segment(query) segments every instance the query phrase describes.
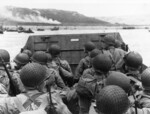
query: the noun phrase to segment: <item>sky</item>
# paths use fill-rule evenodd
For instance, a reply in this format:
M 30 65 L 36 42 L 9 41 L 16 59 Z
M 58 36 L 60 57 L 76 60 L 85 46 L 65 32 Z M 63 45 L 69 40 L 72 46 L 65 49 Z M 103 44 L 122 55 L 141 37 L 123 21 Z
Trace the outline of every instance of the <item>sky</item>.
M 141 15 L 150 14 L 150 1 L 148 0 L 4 0 L 2 1 L 1 2 L 0 7 L 3 6 L 15 6 L 29 8 L 42 8 L 47 9 L 47 8 L 51 9 L 55 9 L 73 11 L 77 11 L 77 12 L 85 15 L 90 17 L 94 17 L 111 16 L 120 16 Z

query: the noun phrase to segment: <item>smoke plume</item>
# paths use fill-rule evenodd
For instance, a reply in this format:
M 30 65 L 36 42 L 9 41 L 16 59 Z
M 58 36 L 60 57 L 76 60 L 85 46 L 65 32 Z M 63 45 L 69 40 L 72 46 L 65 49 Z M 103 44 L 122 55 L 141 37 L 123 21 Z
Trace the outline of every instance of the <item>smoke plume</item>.
M 56 20 L 50 19 L 45 18 L 47 17 L 42 17 L 39 11 L 35 10 L 32 10 L 32 12 L 34 12 L 38 15 L 27 14 L 29 15 L 21 15 L 18 13 L 17 13 L 14 15 L 12 11 L 12 8 L 14 7 L 8 7 L 10 8 L 6 7 L 1 7 L 0 10 L 0 17 L 1 21 L 5 22 L 5 21 L 9 20 L 21 22 L 27 22 L 42 23 L 56 24 L 60 24 L 62 23 Z

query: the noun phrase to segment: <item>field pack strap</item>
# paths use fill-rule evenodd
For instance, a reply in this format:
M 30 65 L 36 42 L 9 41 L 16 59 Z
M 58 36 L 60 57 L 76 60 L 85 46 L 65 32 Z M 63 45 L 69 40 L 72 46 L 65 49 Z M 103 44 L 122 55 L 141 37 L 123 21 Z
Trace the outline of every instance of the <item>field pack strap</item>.
M 30 105 L 31 105 L 32 102 L 36 104 L 38 106 L 42 105 L 40 104 L 42 103 L 37 102 L 35 99 L 44 93 L 38 93 L 32 96 L 31 97 L 26 94 L 24 94 L 28 97 L 27 101 L 23 104 L 23 106 L 25 109 Z
M 14 99 L 15 103 L 16 104 L 19 111 L 21 112 L 25 112 L 27 107 L 33 102 L 37 104 L 35 105 L 39 105 L 40 107 L 40 103 L 38 103 L 34 100 L 42 94 L 43 93 L 39 93 L 37 94 L 36 94 L 32 96 L 22 105 L 22 104 L 18 97 L 17 97 Z M 32 100 L 31 101 L 31 99 L 32 99 Z
M 17 96 L 14 100 L 16 105 L 17 105 L 18 110 L 21 112 L 25 112 L 26 110 L 22 105 L 20 100 L 19 100 Z

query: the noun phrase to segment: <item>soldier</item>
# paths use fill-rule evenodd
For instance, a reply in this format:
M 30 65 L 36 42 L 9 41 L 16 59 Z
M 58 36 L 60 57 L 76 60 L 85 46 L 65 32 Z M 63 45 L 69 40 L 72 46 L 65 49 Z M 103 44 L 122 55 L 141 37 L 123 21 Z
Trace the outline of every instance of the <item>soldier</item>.
M 125 69 L 124 67 L 125 71 L 124 72 L 128 75 L 126 76 L 131 76 L 136 79 L 140 81 L 141 79 L 140 70 L 142 66 L 143 60 L 141 55 L 137 52 L 132 51 L 130 52 L 129 53 L 125 55 L 124 59 L 125 63 Z
M 17 89 L 19 89 L 20 92 L 24 92 L 25 90 L 24 86 L 21 81 L 20 78 L 20 72 L 23 66 L 24 66 L 29 63 L 30 59 L 28 55 L 24 53 L 19 53 L 19 55 L 18 53 L 14 59 L 14 63 L 15 63 L 13 70 L 14 70 L 12 74 L 12 80 L 13 80 L 15 85 Z
M 19 53 L 19 55 L 18 53 L 14 59 L 14 63 L 16 64 L 12 67 L 12 69 L 17 70 L 21 69 L 23 66 L 30 62 L 30 59 L 28 55 L 24 53 Z
M 102 54 L 100 54 L 93 58 L 92 63 L 93 67 L 95 71 L 95 72 L 94 76 L 90 75 L 91 74 L 86 74 L 81 77 L 78 83 L 78 85 L 76 89 L 76 91 L 79 97 L 79 104 L 80 110 L 80 114 L 88 114 L 89 112 L 89 111 L 91 104 L 93 98 L 94 100 L 95 96 L 95 95 L 97 91 L 97 87 L 103 88 L 104 86 L 104 81 L 107 76 L 108 76 L 110 68 L 111 68 L 112 64 L 112 60 L 109 55 L 110 54 L 104 53 Z
M 1 87 L 2 89 L 0 90 L 4 90 L 6 91 L 4 93 L 8 92 L 6 93 L 11 94 L 9 80 L 8 76 L 3 66 L 1 58 L 2 59 L 3 59 L 6 65 L 10 64 L 10 56 L 8 51 L 3 49 L 0 49 L 0 59 L 1 57 L 0 62 L 0 81 Z M 0 92 L 3 93 L 3 91 Z
M 97 93 L 96 98 L 96 109 L 98 114 L 148 114 L 150 113 L 149 100 L 149 95 L 145 93 L 146 91 L 144 90 L 144 93 L 140 94 L 142 96 L 137 96 L 141 98 L 137 100 L 139 101 L 138 102 L 136 101 L 135 105 L 132 105 L 130 100 L 129 100 L 127 95 L 125 91 L 121 88 L 118 86 L 114 85 L 111 85 L 107 86 L 102 89 L 100 87 L 100 91 Z M 148 71 L 144 71 L 143 78 L 143 82 L 146 82 L 146 85 L 149 84 L 149 81 L 147 81 L 147 76 L 150 77 L 147 74 L 149 69 L 146 70 Z M 140 107 L 137 107 L 138 106 Z
M 105 53 L 110 54 L 111 57 L 111 54 L 105 51 L 97 49 L 96 47 L 95 49 L 94 49 L 90 52 L 90 56 L 91 62 L 93 58 L 100 54 Z M 83 76 L 86 74 L 89 74 L 93 76 L 94 76 L 95 72 L 94 68 L 93 67 L 92 62 L 91 64 L 91 68 L 89 68 L 85 70 L 84 69 Z
M 74 88 L 68 89 L 69 88 L 65 88 L 67 89 L 63 94 L 62 98 L 64 103 L 66 104 L 68 108 L 71 112 L 73 114 L 78 114 L 79 111 L 78 106 L 78 102 L 77 95 Z M 48 58 L 48 63 L 49 65 L 54 63 L 51 62 L 53 62 L 52 59 L 52 58 L 51 54 L 47 53 L 46 53 Z M 51 66 L 49 68 L 49 69 L 53 70 L 56 69 Z M 59 76 L 58 72 L 57 73 Z
M 129 53 L 125 55 L 124 59 L 125 63 L 124 68 L 125 70 L 124 71 L 129 78 L 130 78 L 131 82 L 132 89 L 135 93 L 137 90 L 141 90 L 142 88 L 141 80 L 141 76 L 140 69 L 142 68 L 142 64 L 143 60 L 141 55 L 139 53 L 133 51 L 129 52 Z
M 129 92 L 134 91 L 132 90 L 131 89 L 132 86 L 130 86 L 130 80 L 125 74 L 118 72 L 114 72 L 114 71 L 110 73 L 109 77 L 107 78 L 105 82 L 106 86 L 113 85 L 115 85 L 120 87 L 128 94 L 126 95 L 131 95 L 128 98 L 129 98 L 131 106 L 128 112 L 126 113 L 132 114 L 130 113 L 136 114 L 146 114 L 150 111 L 149 107 L 150 109 L 150 98 L 149 94 L 150 92 L 149 88 L 150 84 L 149 85 L 150 79 L 150 69 L 148 68 L 142 73 L 142 77 L 141 79 L 143 88 L 144 88 L 143 92 L 141 91 L 135 94 L 132 92 L 132 95 L 129 94 Z M 136 113 L 136 110 L 138 112 Z
M 131 103 L 134 104 L 134 103 L 136 99 L 137 98 L 133 97 L 139 94 L 141 90 L 137 88 L 139 86 L 133 86 L 131 82 L 131 77 L 130 79 L 127 75 L 120 72 L 112 71 L 109 75 L 107 79 L 105 81 L 105 86 L 111 85 L 115 85 L 121 87 L 128 95 Z
M 87 42 L 84 46 L 84 53 L 87 55 L 82 59 L 81 59 L 77 67 L 75 72 L 75 76 L 74 79 L 78 81 L 81 76 L 86 69 L 91 68 L 91 67 L 90 52 L 96 48 L 95 44 L 91 42 Z
M 133 108 L 129 108 L 131 109 L 127 112 L 130 114 L 149 114 L 150 112 L 150 68 L 148 68 L 144 70 L 141 75 L 141 80 L 143 88 L 143 91 L 139 92 L 140 93 L 136 95 L 136 98 L 135 105 L 137 108 L 135 111 Z
M 115 48 L 115 40 L 112 36 L 108 35 L 107 35 L 101 40 L 102 44 L 102 48 L 105 50 L 109 51 L 112 55 L 113 62 L 113 66 L 112 66 L 111 70 L 119 70 L 117 71 L 121 70 L 121 68 L 124 62 L 123 59 L 124 55 L 125 57 L 126 52 L 124 50 L 117 48 Z
M 55 89 L 60 89 L 58 88 L 63 89 L 65 89 L 63 90 L 68 89 L 65 85 L 62 79 L 55 69 L 49 68 L 48 69 L 47 64 L 48 58 L 46 53 L 42 51 L 38 51 L 34 53 L 31 58 L 32 62 L 35 62 L 40 64 L 44 66 L 47 70 L 47 76 L 50 77 L 49 81 L 52 81 L 53 78 L 53 82 L 54 83 L 53 86 Z M 46 82 L 48 83 L 52 83 L 52 82 Z
M 48 79 L 46 75 L 46 68 L 41 65 L 37 63 L 30 63 L 26 65 L 22 68 L 22 69 L 20 73 L 20 77 L 22 82 L 24 85 L 26 89 L 26 92 L 20 94 L 15 97 L 10 97 L 1 99 L 0 102 L 0 113 L 3 114 L 18 114 L 21 112 L 27 111 L 40 109 L 44 108 L 48 105 L 49 105 L 50 100 L 49 98 L 49 94 L 45 93 L 42 91 L 45 86 L 45 81 Z M 56 104 L 53 104 L 56 109 L 56 110 L 58 113 L 62 112 L 68 114 L 70 114 L 70 112 L 66 106 L 62 101 L 58 94 L 54 92 L 50 94 L 52 94 L 52 101 Z
M 48 63 L 48 67 L 51 68 L 53 68 L 58 71 L 59 74 L 62 78 L 65 84 L 69 86 L 72 86 L 73 80 L 73 74 L 71 68 L 69 64 L 66 60 L 62 60 L 60 57 L 60 54 L 61 50 L 59 46 L 54 44 L 50 46 L 48 50 L 48 51 L 51 55 L 52 57 L 52 61 Z
M 138 96 L 138 100 L 140 108 L 150 108 L 150 68 L 147 68 L 146 71 L 145 69 L 141 75 L 141 79 L 143 88 L 143 92 L 141 92 Z

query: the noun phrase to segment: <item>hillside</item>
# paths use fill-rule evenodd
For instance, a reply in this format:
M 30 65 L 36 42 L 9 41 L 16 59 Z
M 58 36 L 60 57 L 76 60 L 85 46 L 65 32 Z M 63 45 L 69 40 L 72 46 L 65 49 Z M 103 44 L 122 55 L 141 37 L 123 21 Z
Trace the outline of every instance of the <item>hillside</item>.
M 8 8 L 8 6 L 1 10 L 0 15 L 0 21 L 4 24 L 8 25 L 10 24 L 14 25 L 16 24 L 33 25 L 59 25 L 70 25 L 68 26 L 74 25 L 78 26 L 83 25 L 87 26 L 96 25 L 107 26 L 112 25 L 111 23 L 97 19 L 92 17 L 88 17 L 81 14 L 77 12 L 72 11 L 68 11 L 52 9 L 36 9 L 22 8 L 9 6 Z

